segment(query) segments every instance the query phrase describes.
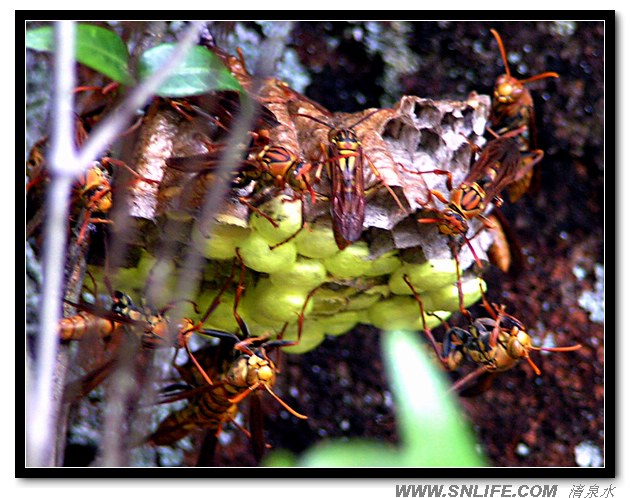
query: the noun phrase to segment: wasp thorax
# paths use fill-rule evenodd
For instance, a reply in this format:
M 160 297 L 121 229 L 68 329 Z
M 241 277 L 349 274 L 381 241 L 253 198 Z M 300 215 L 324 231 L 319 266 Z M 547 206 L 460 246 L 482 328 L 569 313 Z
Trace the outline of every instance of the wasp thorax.
M 294 188 L 300 190 L 307 190 L 308 186 L 306 181 L 308 180 L 309 176 L 308 176 L 312 168 L 311 163 L 300 162 L 296 163 L 289 176 L 289 185 Z
M 447 356 L 447 366 L 449 370 L 454 371 L 458 369 L 461 365 L 463 363 L 464 357 L 463 353 L 459 350 L 456 350 Z
M 250 386 L 248 381 L 251 369 L 250 369 L 247 356 L 241 356 L 233 363 L 226 375 L 227 382 L 233 386 L 245 388 Z
M 472 360 L 476 363 L 489 366 L 490 367 L 494 367 L 496 362 L 495 361 L 495 357 L 497 352 L 497 348 L 488 348 L 479 350 L 469 349 L 468 352 Z
M 97 166 L 92 166 L 85 174 L 78 189 L 79 195 L 83 198 L 86 205 L 94 212 L 106 213 L 112 208 L 112 199 L 111 186 L 104 172 Z

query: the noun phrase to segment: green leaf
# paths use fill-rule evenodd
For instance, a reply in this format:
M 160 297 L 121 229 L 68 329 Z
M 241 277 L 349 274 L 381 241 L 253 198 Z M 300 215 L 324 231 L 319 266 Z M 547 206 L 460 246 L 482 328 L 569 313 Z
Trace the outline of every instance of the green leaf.
M 102 27 L 88 24 L 78 24 L 76 32 L 76 38 L 75 57 L 77 61 L 101 73 L 115 81 L 128 85 L 133 82 L 128 70 L 128 53 L 126 45 L 118 35 L 112 31 Z M 54 51 L 54 31 L 51 25 L 26 31 L 26 47 L 40 51 Z
M 483 456 L 477 451 L 474 437 L 462 414 L 462 409 L 448 392 L 448 384 L 443 373 L 433 363 L 422 346 L 416 333 L 393 331 L 381 334 L 386 368 L 396 403 L 396 409 L 401 445 L 396 447 L 376 441 L 357 439 L 346 441 L 328 441 L 318 444 L 304 452 L 295 463 L 282 454 L 276 459 L 267 460 L 266 465 L 297 465 L 301 467 L 476 467 L 488 465 Z
M 395 448 L 376 441 L 354 439 L 347 441 L 325 441 L 309 449 L 299 458 L 299 466 L 306 467 L 399 467 L 404 464 L 399 452 Z
M 435 466 L 466 467 L 483 466 L 487 464 L 477 451 L 474 438 L 470 428 L 464 421 L 461 408 L 454 397 L 448 391 L 449 386 L 444 375 L 433 363 L 422 347 L 416 333 L 393 331 L 382 334 L 385 364 L 390 380 L 396 404 L 400 437 L 403 445 L 404 466 Z
M 214 90 L 233 90 L 242 92 L 243 88 L 217 56 L 204 47 L 196 46 L 189 51 L 184 60 L 159 88 L 157 94 L 161 96 L 174 97 L 180 97 L 201 94 Z M 143 80 L 158 70 L 169 58 L 176 45 L 170 43 L 160 45 L 146 51 L 140 58 L 140 76 Z
M 296 457 L 290 451 L 286 450 L 278 449 L 263 458 L 261 465 L 267 467 L 292 467 L 296 466 Z
M 54 36 L 52 27 L 47 26 L 25 31 L 25 42 L 26 48 L 33 49 L 39 51 L 53 51 L 54 47 Z

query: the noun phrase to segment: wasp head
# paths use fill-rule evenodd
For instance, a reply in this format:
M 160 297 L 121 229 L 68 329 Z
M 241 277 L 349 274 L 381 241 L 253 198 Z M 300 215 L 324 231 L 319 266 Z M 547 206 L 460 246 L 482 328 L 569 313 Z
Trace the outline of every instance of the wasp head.
M 453 236 L 466 234 L 468 230 L 468 221 L 464 215 L 453 209 L 448 208 L 440 212 L 440 220 L 438 223 L 438 229 L 443 234 Z
M 329 141 L 340 153 L 347 152 L 356 152 L 361 148 L 361 143 L 355 133 L 348 129 L 331 129 L 328 136 Z
M 498 77 L 495 83 L 494 91 L 493 95 L 495 100 L 502 104 L 511 104 L 518 101 L 521 97 L 525 89 L 522 83 L 518 80 L 511 76 L 505 74 Z

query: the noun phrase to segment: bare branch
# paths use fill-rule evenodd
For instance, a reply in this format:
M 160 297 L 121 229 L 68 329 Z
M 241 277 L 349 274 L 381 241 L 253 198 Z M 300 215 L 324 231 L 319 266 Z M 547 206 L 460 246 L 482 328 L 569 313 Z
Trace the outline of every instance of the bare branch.
M 55 364 L 58 348 L 58 338 L 56 332 L 56 325 L 59 319 L 59 305 L 61 298 L 64 263 L 63 249 L 66 244 L 66 221 L 68 214 L 67 200 L 69 196 L 73 177 L 65 167 L 66 161 L 69 165 L 74 160 L 72 122 L 72 92 L 75 77 L 73 65 L 74 61 L 75 26 L 73 21 L 62 21 L 55 25 L 56 51 L 54 103 L 55 119 L 52 136 L 51 169 L 52 180 L 47 200 L 49 208 L 45 230 L 44 269 L 41 328 L 37 343 L 37 362 L 34 374 L 35 386 L 28 386 L 27 399 L 30 403 L 27 413 L 28 418 L 27 447 L 27 464 L 34 466 L 49 466 L 53 465 L 54 431 L 56 416 L 53 409 L 53 384 Z
M 125 101 L 98 126 L 80 151 L 74 151 L 73 89 L 75 85 L 74 58 L 75 22 L 63 21 L 55 24 L 56 48 L 54 108 L 55 121 L 53 127 L 50 166 L 51 181 L 47 201 L 49 210 L 45 228 L 44 255 L 44 279 L 42 301 L 42 314 L 36 352 L 37 361 L 33 374 L 34 385 L 27 385 L 28 418 L 27 449 L 27 466 L 53 466 L 54 430 L 57 421 L 54 406 L 53 383 L 58 346 L 57 325 L 60 316 L 59 307 L 62 298 L 64 259 L 67 235 L 68 201 L 73 180 L 88 167 L 117 135 L 123 131 L 128 121 L 155 91 L 165 78 L 177 67 L 196 40 L 202 23 L 194 22 L 176 48 L 168 63 L 132 91 Z

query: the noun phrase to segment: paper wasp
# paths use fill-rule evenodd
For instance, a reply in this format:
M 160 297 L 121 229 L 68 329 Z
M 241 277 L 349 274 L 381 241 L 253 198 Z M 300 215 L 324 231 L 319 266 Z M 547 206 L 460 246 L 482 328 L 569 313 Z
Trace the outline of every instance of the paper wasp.
M 438 190 L 430 190 L 426 201 L 418 201 L 423 207 L 435 214 L 436 218 L 420 218 L 416 221 L 425 224 L 436 224 L 439 232 L 450 237 L 449 242 L 455 258 L 463 240 L 469 247 L 479 267 L 482 266 L 470 243 L 471 238 L 467 237 L 470 220 L 479 219 L 487 229 L 495 227 L 483 214 L 490 203 L 498 207 L 503 203 L 499 193 L 509 185 L 519 180 L 536 164 L 542 159 L 542 151 L 532 151 L 527 161 L 524 162 L 517 137 L 526 130 L 524 126 L 489 141 L 482 149 L 478 159 L 474 161 L 469 172 L 460 185 L 452 190 L 452 173 L 442 170 L 434 170 L 414 173 L 418 174 L 435 173 L 447 176 L 446 186 L 451 192 L 449 200 Z M 433 196 L 447 206 L 442 209 L 427 206 Z
M 369 112 L 350 125 L 344 125 L 339 118 L 312 101 L 306 100 L 318 110 L 332 119 L 333 123 L 321 119 L 311 115 L 299 112 L 293 115 L 312 120 L 328 128 L 327 143 L 320 143 L 322 162 L 326 165 L 331 184 L 331 213 L 335 238 L 338 248 L 343 249 L 360 238 L 362 233 L 365 214 L 366 189 L 365 184 L 365 165 L 367 164 L 381 185 L 387 189 L 403 212 L 405 209 L 391 187 L 385 182 L 377 169 L 364 152 L 362 144 L 354 128 L 382 110 L 380 108 Z M 300 99 L 307 99 L 300 95 Z
M 523 153 L 536 150 L 535 123 L 535 117 L 533 100 L 530 91 L 524 86 L 528 83 L 547 78 L 560 78 L 556 72 L 545 72 L 525 79 L 519 80 L 511 75 L 505 50 L 500 34 L 496 30 L 490 29 L 498 44 L 506 73 L 499 76 L 496 81 L 494 87 L 490 121 L 491 127 L 500 134 L 525 126 L 526 130 L 519 135 L 520 149 Z M 528 191 L 534 173 L 534 169 L 529 169 L 521 178 L 508 187 L 511 202 L 515 201 Z M 523 160 L 527 160 L 526 155 Z
M 77 227 L 76 241 L 79 246 L 85 241 L 89 229 L 95 224 L 111 224 L 111 220 L 107 218 L 113 206 L 113 168 L 125 168 L 134 176 L 135 180 L 150 183 L 160 183 L 154 180 L 142 177 L 124 162 L 104 155 L 100 160 L 92 163 L 73 183 L 72 196 L 70 200 L 71 210 L 70 216 L 73 222 L 73 227 Z M 27 238 L 33 236 L 38 230 L 42 220 L 43 212 L 40 205 L 45 196 L 44 188 L 49 182 L 49 174 L 46 164 L 46 152 L 47 136 L 34 145 L 30 153 L 27 163 L 30 180 L 26 186 L 27 196 L 27 215 L 29 219 L 26 230 Z M 81 120 L 77 118 L 76 122 L 77 132 L 77 146 L 81 145 L 88 135 Z
M 447 332 L 442 345 L 442 355 L 451 371 L 457 369 L 466 358 L 479 365 L 478 369 L 460 379 L 453 385 L 452 390 L 461 391 L 463 395 L 473 395 L 481 393 L 489 388 L 496 374 L 503 372 L 517 365 L 520 360 L 526 360 L 536 375 L 541 375 L 541 371 L 530 357 L 530 351 L 569 352 L 581 349 L 581 344 L 558 347 L 538 347 L 533 345 L 532 338 L 524 324 L 515 317 L 505 312 L 505 305 L 490 304 L 482 290 L 483 306 L 490 316 L 473 319 L 469 312 L 465 315 L 469 322 L 468 328 L 450 327 L 445 323 Z M 469 383 L 478 377 L 482 377 L 474 387 L 463 390 Z
M 238 404 L 248 396 L 252 398 L 250 414 L 255 420 L 253 434 L 246 433 L 251 437 L 256 459 L 260 459 L 264 451 L 262 440 L 262 423 L 258 418 L 260 414 L 258 392 L 265 390 L 291 414 L 302 419 L 308 418 L 290 407 L 271 390 L 275 382 L 277 367 L 267 354 L 267 350 L 295 344 L 295 342 L 279 340 L 269 341 L 267 337 L 249 337 L 245 327 L 245 339 L 225 332 L 213 331 L 202 332 L 206 335 L 220 338 L 223 347 L 230 346 L 231 352 L 229 360 L 215 373 L 212 385 L 199 385 L 199 379 L 190 375 L 188 366 L 178 367 L 179 372 L 185 381 L 196 387 L 189 395 L 188 404 L 182 409 L 171 414 L 161 422 L 155 432 L 149 436 L 148 442 L 157 445 L 171 445 L 192 431 L 198 429 L 210 430 L 214 437 L 219 435 L 225 422 L 233 422 L 238 410 Z M 174 400 L 172 396 L 166 402 Z M 175 399 L 183 397 L 178 395 Z
M 95 161 L 73 184 L 71 204 L 73 217 L 79 217 L 85 209 L 85 215 L 79 231 L 78 242 L 81 242 L 90 223 L 98 223 L 103 222 L 103 218 L 112 208 L 111 175 L 104 162 Z M 41 224 L 43 212 L 39 207 L 45 196 L 44 188 L 49 182 L 49 175 L 46 157 L 47 153 L 48 137 L 43 137 L 32 146 L 27 161 L 27 173 L 29 177 L 29 181 L 26 186 L 27 198 L 27 216 L 29 220 L 26 231 L 27 238 L 33 235 Z M 83 118 L 77 117 L 75 121 L 75 146 L 80 147 L 87 138 L 87 132 Z
M 268 133 L 264 129 L 258 133 L 252 133 L 252 139 L 248 148 L 244 153 L 245 157 L 239 165 L 233 172 L 232 184 L 233 188 L 245 188 L 252 182 L 261 187 L 246 197 L 240 197 L 239 201 L 268 220 L 273 226 L 277 227 L 277 222 L 257 207 L 261 200 L 276 192 L 283 190 L 288 186 L 298 198 L 302 198 L 307 192 L 310 196 L 313 203 L 315 199 L 315 192 L 312 187 L 311 173 L 313 169 L 312 165 L 284 146 L 269 144 Z M 210 151 L 207 153 L 189 156 L 176 156 L 166 159 L 167 166 L 183 172 L 196 173 L 198 177 L 203 177 L 207 174 L 212 174 L 219 162 L 224 148 L 224 144 L 206 144 Z
M 226 332 L 214 330 L 198 330 L 199 335 L 217 338 L 221 341 L 218 347 L 211 346 L 195 353 L 201 355 L 201 362 L 194 365 L 198 367 L 194 370 L 191 363 L 176 367 L 183 380 L 193 387 L 190 391 L 165 397 L 163 403 L 188 398 L 188 404 L 182 409 L 172 413 L 161 422 L 155 432 L 147 438 L 147 442 L 156 445 L 171 445 L 196 429 L 210 430 L 208 435 L 213 442 L 204 449 L 212 451 L 225 423 L 232 422 L 245 432 L 252 442 L 255 459 L 260 461 L 265 449 L 259 395 L 263 390 L 269 393 L 280 405 L 297 418 L 308 419 L 305 415 L 299 414 L 272 391 L 276 379 L 277 367 L 267 354 L 269 350 L 298 344 L 301 333 L 304 307 L 298 322 L 298 341 L 269 340 L 269 335 L 251 337 L 247 325 L 238 313 L 237 309 L 244 288 L 243 283 L 245 267 L 237 250 L 237 259 L 241 264 L 242 270 L 234 301 L 234 316 L 239 326 L 241 336 Z M 251 433 L 236 424 L 235 417 L 238 411 L 238 404 L 250 396 L 250 421 Z
M 521 321 L 505 312 L 505 305 L 490 305 L 482 291 L 483 306 L 491 317 L 481 317 L 473 319 L 471 313 L 466 310 L 463 314 L 469 323 L 467 328 L 451 327 L 447 322 L 431 312 L 426 313 L 437 317 L 442 323 L 446 330 L 440 349 L 431 331 L 427 328 L 422 301 L 406 275 L 403 279 L 411 289 L 420 309 L 423 331 L 444 367 L 450 371 L 458 370 L 466 358 L 479 365 L 478 369 L 460 379 L 453 385 L 452 390 L 461 391 L 471 382 L 481 376 L 487 377 L 474 388 L 464 390 L 461 395 L 471 395 L 478 394 L 489 388 L 495 375 L 513 367 L 521 360 L 525 358 L 537 376 L 542 373 L 530 356 L 530 351 L 569 352 L 582 348 L 580 344 L 561 347 L 537 347 L 532 344 L 532 337 L 528 334 L 525 326 Z M 461 301 L 460 308 L 464 308 Z
M 249 181 L 256 181 L 262 183 L 272 183 L 277 189 L 284 189 L 287 185 L 296 193 L 300 195 L 308 191 L 314 200 L 315 195 L 309 175 L 313 168 L 311 164 L 301 159 L 285 147 L 276 145 L 259 145 L 254 141 L 251 145 L 246 158 L 234 172 L 233 186 L 244 187 Z M 181 171 L 203 174 L 212 172 L 218 163 L 220 154 L 223 149 L 223 145 L 209 146 L 213 149 L 210 153 L 183 157 L 172 157 L 166 160 L 168 166 Z M 256 134 L 256 140 L 262 135 Z
M 112 208 L 112 197 L 111 176 L 103 161 L 95 161 L 73 184 L 71 204 L 72 208 L 71 216 L 76 219 L 82 218 L 77 236 L 77 243 L 81 244 L 84 240 L 88 229 L 92 224 L 101 223 L 111 223 L 106 217 Z M 26 233 L 27 238 L 35 234 L 40 225 L 42 212 L 35 211 L 27 224 Z M 35 186 L 41 179 L 36 177 L 27 186 L 28 204 L 34 204 L 36 196 L 45 195 L 42 191 L 35 192 Z
M 524 126 L 488 141 L 486 146 L 482 148 L 479 158 L 473 163 L 469 172 L 462 182 L 456 189 L 452 191 L 452 181 L 450 172 L 439 170 L 417 173 L 422 174 L 430 172 L 447 175 L 447 186 L 451 193 L 449 200 L 441 192 L 434 190 L 429 190 L 429 198 L 421 204 L 425 207 L 433 196 L 446 205 L 446 209 L 427 208 L 436 214 L 438 218 L 424 218 L 417 220 L 421 223 L 436 223 L 440 232 L 450 236 L 466 235 L 469 227 L 469 221 L 478 217 L 485 225 L 491 226 L 483 213 L 490 202 L 500 206 L 502 202 L 499 194 L 505 187 L 522 178 L 542 157 L 541 153 L 536 154 L 525 166 L 521 161 L 521 154 L 517 137 L 526 130 Z
M 60 319 L 58 326 L 58 333 L 62 341 L 82 340 L 88 334 L 97 335 L 105 340 L 120 339 L 123 333 L 137 341 L 137 347 L 142 352 L 168 347 L 185 348 L 191 361 L 209 384 L 213 383 L 198 363 L 189 345 L 190 339 L 194 333 L 207 333 L 208 329 L 203 328 L 204 323 L 220 303 L 221 297 L 231 283 L 234 271 L 234 266 L 232 272 L 199 321 L 184 317 L 174 321 L 169 320 L 166 312 L 176 304 L 172 303 L 160 310 L 148 305 L 136 306 L 129 295 L 116 290 L 112 294 L 112 304 L 110 310 L 86 303 L 76 303 L 66 302 L 79 310 L 78 314 Z M 68 391 L 72 393 L 72 397 L 84 396 L 102 382 L 116 365 L 116 357 L 99 367 L 93 372 L 69 387 Z M 192 303 L 196 310 L 196 305 Z

